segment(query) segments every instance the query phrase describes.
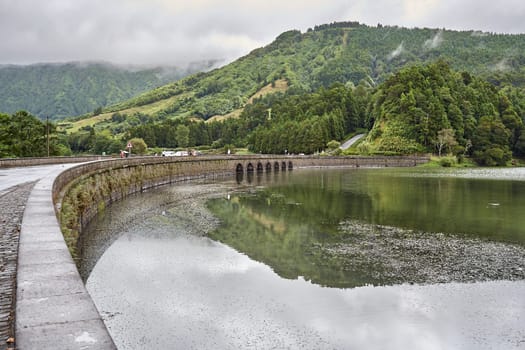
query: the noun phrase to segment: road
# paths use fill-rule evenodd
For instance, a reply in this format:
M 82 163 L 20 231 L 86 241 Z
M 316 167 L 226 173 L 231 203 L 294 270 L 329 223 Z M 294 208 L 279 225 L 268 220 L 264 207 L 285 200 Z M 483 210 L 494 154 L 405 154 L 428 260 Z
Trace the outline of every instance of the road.
M 37 181 L 54 171 L 61 168 L 65 170 L 79 164 L 73 163 L 69 164 L 61 164 L 49 165 L 35 166 L 11 168 L 0 168 L 0 197 L 6 193 L 8 189 L 24 183 Z
M 343 150 L 345 150 L 352 146 L 355 143 L 366 135 L 367 134 L 360 134 L 356 135 L 342 144 L 340 147 Z
M 27 200 L 34 186 L 37 181 L 54 172 L 69 168 L 77 164 L 61 164 L 0 169 L 0 349 L 15 348 L 15 312 L 17 264 L 21 223 Z

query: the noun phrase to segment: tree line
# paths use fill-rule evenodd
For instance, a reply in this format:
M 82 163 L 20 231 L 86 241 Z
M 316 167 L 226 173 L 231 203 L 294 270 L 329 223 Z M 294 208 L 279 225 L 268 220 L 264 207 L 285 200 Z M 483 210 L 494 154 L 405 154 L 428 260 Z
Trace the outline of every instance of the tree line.
M 193 118 L 180 118 L 155 121 L 147 116 L 135 117 L 140 121 L 116 136 L 108 130 L 99 131 L 88 125 L 77 132 L 68 134 L 57 132 L 54 124 L 40 121 L 26 112 L 18 112 L 12 115 L 0 115 L 1 156 L 41 156 L 47 153 L 47 130 L 49 130 L 50 155 L 74 153 L 118 153 L 130 139 L 141 139 L 149 148 L 203 148 L 245 147 L 256 153 L 316 153 L 358 131 L 369 131 L 367 138 L 357 149 L 361 154 L 404 154 L 421 153 L 450 154 L 460 157 L 470 156 L 482 165 L 504 165 L 513 157 L 525 157 L 525 94 L 523 89 L 507 84 L 496 86 L 483 79 L 466 72 L 455 71 L 443 59 L 428 65 L 407 67 L 390 76 L 385 82 L 373 88 L 363 80 L 357 86 L 338 83 L 309 92 L 294 89 L 257 98 L 247 104 L 238 118 L 230 118 L 222 121 L 206 122 Z M 114 113 L 114 120 L 128 120 L 129 116 Z
M 113 113 L 141 106 L 141 111 L 157 122 L 166 119 L 175 119 L 181 117 L 196 117 L 206 120 L 216 115 L 224 115 L 244 106 L 256 92 L 279 79 L 287 80 L 290 91 L 312 93 L 323 87 L 328 90 L 334 83 L 358 86 L 362 81 L 374 88 L 404 66 L 430 63 L 439 58 L 445 58 L 454 69 L 477 74 L 497 86 L 509 83 L 518 86 L 525 86 L 525 44 L 524 35 L 500 35 L 483 33 L 422 28 L 411 29 L 399 27 L 380 26 L 376 27 L 361 25 L 356 22 L 341 22 L 317 26 L 313 30 L 302 33 L 297 30 L 287 31 L 278 36 L 275 41 L 264 47 L 254 50 L 247 55 L 221 68 L 193 75 L 179 81 L 154 89 L 134 98 L 104 109 L 104 113 Z

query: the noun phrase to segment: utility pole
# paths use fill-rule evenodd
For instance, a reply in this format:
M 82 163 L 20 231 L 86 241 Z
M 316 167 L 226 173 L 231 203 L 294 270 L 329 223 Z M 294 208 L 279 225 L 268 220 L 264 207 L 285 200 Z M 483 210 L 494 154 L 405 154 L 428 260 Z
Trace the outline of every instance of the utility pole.
M 268 114 L 268 118 L 266 119 L 271 120 L 271 108 L 270 108 L 268 109 L 267 110 Z
M 47 157 L 51 156 L 50 155 L 50 151 L 49 134 L 49 116 L 46 116 L 46 127 L 47 145 Z

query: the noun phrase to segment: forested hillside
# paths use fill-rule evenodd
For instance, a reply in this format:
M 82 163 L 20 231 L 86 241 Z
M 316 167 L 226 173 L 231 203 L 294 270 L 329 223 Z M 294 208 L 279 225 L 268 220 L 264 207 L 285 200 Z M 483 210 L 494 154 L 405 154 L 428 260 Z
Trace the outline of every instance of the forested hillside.
M 133 69 L 102 63 L 69 63 L 65 64 L 40 64 L 25 66 L 6 65 L 0 67 L 0 112 L 13 113 L 19 110 L 25 110 L 41 118 L 59 119 L 94 111 L 95 109 L 117 103 L 164 84 L 181 78 L 197 71 L 210 68 L 208 64 L 196 65 L 185 68 L 177 68 Z
M 378 88 L 372 97 L 367 122 L 371 129 L 366 143 L 361 145 L 361 150 L 366 152 L 375 151 L 409 154 L 417 152 L 462 155 L 472 155 L 477 162 L 484 165 L 503 165 L 511 159 L 513 153 L 519 156 L 525 155 L 525 135 L 522 131 L 525 118 L 525 95 L 522 89 L 507 87 L 499 90 L 489 83 L 466 72 L 454 72 L 443 60 L 430 65 L 404 68 L 390 78 Z
M 501 35 L 488 33 L 390 27 L 370 27 L 351 22 L 319 26 L 304 33 L 290 31 L 282 34 L 270 45 L 256 50 L 228 65 L 209 72 L 199 73 L 104 109 L 100 114 L 60 122 L 62 133 L 58 138 L 63 146 L 75 153 L 116 153 L 131 139 L 141 139 L 151 148 L 246 148 L 257 153 L 313 153 L 329 149 L 338 154 L 337 143 L 353 133 L 370 131 L 365 141 L 352 151 L 364 154 L 402 154 L 421 153 L 449 154 L 458 158 L 471 157 L 481 165 L 505 165 L 513 157 L 525 157 L 525 133 L 522 128 L 525 121 L 525 35 Z
M 292 91 L 312 92 L 321 87 L 328 87 L 337 82 L 350 86 L 362 83 L 375 88 L 392 73 L 407 65 L 430 63 L 439 58 L 445 59 L 453 69 L 466 71 L 486 79 L 497 85 L 507 83 L 525 87 L 525 35 L 504 35 L 471 31 L 455 31 L 439 29 L 410 29 L 386 26 L 371 27 L 353 22 L 346 22 L 319 26 L 304 33 L 294 30 L 283 33 L 272 43 L 251 53 L 224 67 L 205 73 L 197 74 L 177 82 L 150 91 L 130 100 L 105 109 L 103 114 L 91 120 L 82 121 L 81 125 L 93 125 L 101 121 L 110 119 L 113 113 L 129 116 L 138 113 L 156 121 L 179 117 L 196 117 L 205 120 L 216 115 L 224 115 L 243 107 L 251 96 L 263 87 L 279 79 L 285 79 Z M 120 130 L 129 126 L 124 120 Z
M 126 139 L 136 137 L 143 138 L 148 145 L 159 147 L 178 147 L 210 145 L 214 148 L 228 147 L 248 147 L 256 153 L 313 153 L 324 149 L 329 141 L 342 139 L 346 134 L 364 126 L 364 111 L 366 103 L 359 94 L 341 84 L 337 84 L 328 89 L 321 88 L 315 92 L 296 94 L 292 92 L 270 94 L 256 99 L 244 109 L 239 118 L 232 118 L 218 122 L 206 123 L 194 120 L 166 120 L 160 123 L 147 122 L 129 129 L 125 134 Z M 188 128 L 188 138 L 181 145 L 178 133 L 183 128 Z

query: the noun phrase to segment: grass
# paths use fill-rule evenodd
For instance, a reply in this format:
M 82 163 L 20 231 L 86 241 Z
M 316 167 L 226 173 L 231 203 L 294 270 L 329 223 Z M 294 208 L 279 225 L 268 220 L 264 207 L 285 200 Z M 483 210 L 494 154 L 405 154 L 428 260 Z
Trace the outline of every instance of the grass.
M 240 108 L 242 109 L 237 109 L 225 115 L 215 115 L 206 120 L 206 123 L 214 122 L 223 121 L 227 119 L 233 118 L 235 119 L 239 118 L 244 109 L 245 108 Z
M 273 85 L 269 84 L 263 87 L 254 94 L 249 98 L 247 104 L 251 104 L 256 99 L 269 94 L 280 92 L 284 92 L 288 89 L 288 85 L 287 81 L 283 79 L 280 79 L 275 81 Z M 227 119 L 234 118 L 239 118 L 244 109 L 245 108 L 241 108 L 233 111 L 225 115 L 215 115 L 209 118 L 206 122 L 222 121 Z
M 419 167 L 430 168 L 453 167 L 457 168 L 470 167 L 476 167 L 477 165 L 469 158 L 464 158 L 459 163 L 457 157 L 453 156 L 444 156 L 440 157 L 436 156 L 432 156 L 429 162 L 419 165 Z
M 189 92 L 180 94 L 149 104 L 125 109 L 117 111 L 108 112 L 71 122 L 64 123 L 58 127 L 62 131 L 66 131 L 69 133 L 73 133 L 78 131 L 82 128 L 88 126 L 94 127 L 96 124 L 110 120 L 114 113 L 118 113 L 130 116 L 139 113 L 150 115 L 154 115 L 159 112 L 167 109 L 179 99 L 189 97 L 193 94 Z M 270 83 L 259 90 L 249 98 L 247 103 L 252 103 L 255 99 L 272 93 L 281 92 L 285 92 L 288 88 L 288 84 L 285 79 L 275 80 L 273 87 Z M 215 115 L 208 119 L 207 122 L 222 121 L 231 118 L 239 118 L 244 109 L 244 107 L 233 111 L 225 115 Z
M 271 85 L 273 84 L 269 84 L 263 87 L 253 95 L 249 98 L 248 103 L 249 104 L 253 103 L 254 100 L 268 94 L 287 91 L 288 87 L 288 85 L 287 81 L 283 79 L 279 79 L 274 82 L 274 86 Z
M 247 148 L 236 148 L 234 151 L 236 155 L 253 155 L 254 153 L 249 151 Z
M 162 100 L 149 104 L 137 107 L 133 107 L 115 112 L 102 113 L 102 114 L 83 119 L 70 123 L 68 123 L 67 132 L 71 133 L 79 131 L 82 127 L 89 126 L 93 126 L 98 123 L 106 121 L 111 119 L 112 115 L 116 113 L 120 113 L 122 115 L 126 115 L 130 116 L 138 113 L 142 113 L 150 115 L 153 115 L 163 110 L 165 110 L 176 101 L 179 99 L 187 97 L 192 94 L 187 93 L 185 94 L 181 94 Z

